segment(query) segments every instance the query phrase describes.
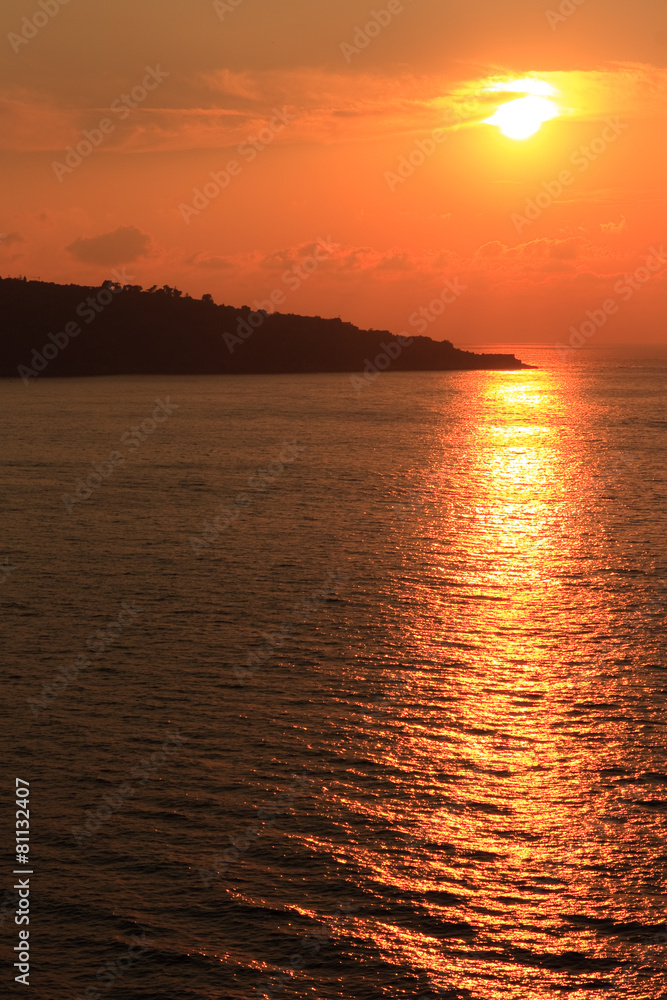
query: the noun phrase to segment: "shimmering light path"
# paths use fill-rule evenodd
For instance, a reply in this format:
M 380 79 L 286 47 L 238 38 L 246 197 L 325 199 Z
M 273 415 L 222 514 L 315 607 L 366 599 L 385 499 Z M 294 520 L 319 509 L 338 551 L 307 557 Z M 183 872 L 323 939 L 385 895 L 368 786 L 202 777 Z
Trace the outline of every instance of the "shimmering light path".
M 242 998 L 470 997 L 479 1000 L 545 1000 L 559 994 L 656 1000 L 664 996 L 667 943 L 664 873 L 667 752 L 665 729 L 665 364 L 582 353 L 567 365 L 548 353 L 530 358 L 542 368 L 528 373 L 385 374 L 358 399 L 345 376 L 62 381 L 0 386 L 12 431 L 3 462 L 17 484 L 5 497 L 7 556 L 16 567 L 0 594 L 12 627 L 8 644 L 11 684 L 2 724 L 86 647 L 87 637 L 116 620 L 123 601 L 135 601 L 142 613 L 87 670 L 15 736 L 16 767 L 34 782 L 41 894 L 34 933 L 41 946 L 40 989 L 54 1000 L 83 995 L 101 966 L 124 955 L 134 934 L 146 932 L 147 949 L 119 981 L 124 1000 Z M 60 498 L 167 394 L 181 408 L 88 500 L 67 513 Z M 72 832 L 125 782 L 135 791 L 79 846 Z M 244 510 L 196 557 L 189 543 L 245 490 Z M 247 485 L 295 437 L 306 449 L 261 491 Z M 173 729 L 185 741 L 147 772 L 140 762 L 158 753 Z

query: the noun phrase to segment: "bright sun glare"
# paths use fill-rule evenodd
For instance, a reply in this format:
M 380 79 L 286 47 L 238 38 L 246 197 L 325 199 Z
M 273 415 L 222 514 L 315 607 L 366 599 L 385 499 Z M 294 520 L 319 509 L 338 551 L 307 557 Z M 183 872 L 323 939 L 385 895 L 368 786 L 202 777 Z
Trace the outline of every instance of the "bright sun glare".
M 492 117 L 485 119 L 486 123 L 496 125 L 504 135 L 515 140 L 523 140 L 535 134 L 543 123 L 560 115 L 560 110 L 554 101 L 544 95 L 555 93 L 553 87 L 545 82 L 527 79 L 518 81 L 497 84 L 489 89 L 500 91 L 504 90 L 518 92 L 524 91 L 528 96 L 517 98 L 499 107 Z

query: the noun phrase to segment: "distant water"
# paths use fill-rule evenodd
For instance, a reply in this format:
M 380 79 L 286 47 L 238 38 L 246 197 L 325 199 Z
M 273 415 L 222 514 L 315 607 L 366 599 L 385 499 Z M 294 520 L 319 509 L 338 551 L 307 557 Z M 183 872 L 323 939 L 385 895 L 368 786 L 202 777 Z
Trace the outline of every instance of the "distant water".
M 142 378 L 0 382 L 4 423 L 0 597 L 7 629 L 2 731 L 10 736 L 3 802 L 18 776 L 30 781 L 33 861 L 31 996 L 36 999 L 197 1000 L 443 997 L 482 1000 L 540 1000 L 556 996 L 665 998 L 667 959 L 666 513 L 667 355 L 582 351 L 563 361 L 554 351 L 510 348 L 541 370 L 512 373 L 385 373 L 357 396 L 346 375 Z M 2 898 L 4 959 L 16 942 L 12 898 Z M 11 813 L 4 812 L 5 885 L 12 885 Z

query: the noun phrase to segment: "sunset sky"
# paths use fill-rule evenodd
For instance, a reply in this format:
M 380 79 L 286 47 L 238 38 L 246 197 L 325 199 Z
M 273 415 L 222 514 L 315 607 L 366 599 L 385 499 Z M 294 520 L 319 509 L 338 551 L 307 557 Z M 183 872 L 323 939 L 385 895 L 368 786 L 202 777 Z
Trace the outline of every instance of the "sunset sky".
M 362 326 L 420 333 L 414 314 L 440 296 L 447 280 L 462 291 L 423 331 L 461 346 L 507 342 L 558 343 L 612 300 L 594 344 L 663 342 L 667 259 L 665 132 L 667 124 L 667 8 L 662 0 L 469 0 L 465 3 L 442 0 L 228 0 L 67 0 L 4 0 L 0 17 L 2 36 L 0 274 L 98 285 L 116 269 L 144 287 L 167 284 L 235 306 L 264 301 L 278 288 L 286 294 L 280 311 L 343 317 Z M 511 139 L 488 121 L 502 104 L 533 96 L 518 112 L 553 102 L 555 115 L 527 139 Z M 299 283 L 286 277 L 308 257 L 317 264 Z M 319 240 L 331 249 L 312 257 Z

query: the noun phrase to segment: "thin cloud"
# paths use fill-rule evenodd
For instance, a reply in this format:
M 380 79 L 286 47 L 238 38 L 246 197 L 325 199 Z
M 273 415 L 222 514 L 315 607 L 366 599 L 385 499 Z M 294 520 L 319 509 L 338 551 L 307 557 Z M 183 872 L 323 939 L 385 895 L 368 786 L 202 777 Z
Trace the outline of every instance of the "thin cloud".
M 24 243 L 25 241 L 19 232 L 10 232 L 8 233 L 0 233 L 0 248 L 4 249 L 19 243 Z
M 79 238 L 65 248 L 68 253 L 76 259 L 84 263 L 102 266 L 107 266 L 133 262 L 140 257 L 147 256 L 151 246 L 151 237 L 132 226 L 121 227 L 114 231 L 90 238 Z
M 184 263 L 189 266 L 203 269 L 214 270 L 221 270 L 233 268 L 234 264 L 228 258 L 208 253 L 202 251 L 194 254 L 185 259 Z

